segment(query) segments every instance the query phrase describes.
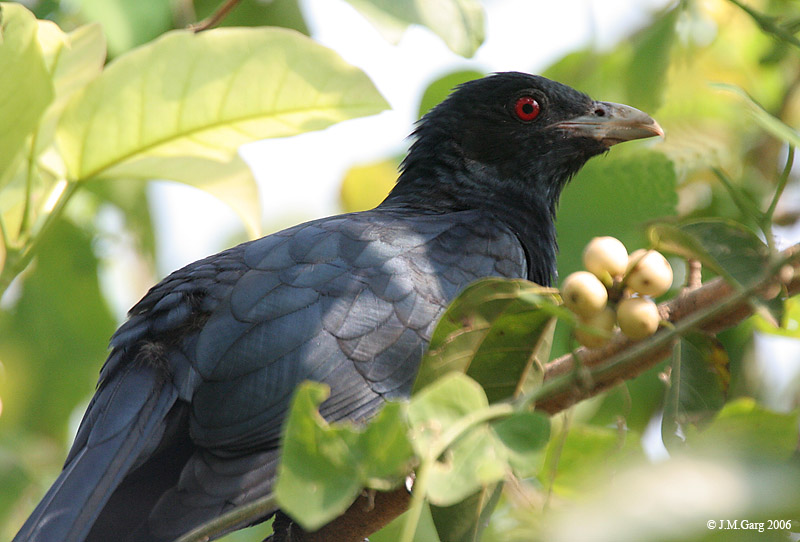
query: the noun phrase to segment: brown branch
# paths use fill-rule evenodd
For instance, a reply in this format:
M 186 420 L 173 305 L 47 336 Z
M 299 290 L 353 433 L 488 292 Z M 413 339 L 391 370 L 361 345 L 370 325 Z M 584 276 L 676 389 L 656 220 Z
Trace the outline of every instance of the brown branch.
M 240 0 L 226 0 L 215 12 L 208 17 L 188 27 L 192 32 L 197 33 L 213 28 L 220 24 L 229 13 L 239 4 Z
M 618 334 L 605 348 L 591 350 L 583 348 L 554 360 L 545 366 L 544 383 L 554 383 L 560 378 L 569 377 L 574 371 L 575 355 L 579 358 L 584 369 L 581 374 L 591 374 L 592 378 L 588 386 L 585 378 L 574 378 L 567 390 L 543 398 L 535 407 L 551 414 L 559 412 L 582 400 L 592 397 L 638 375 L 663 360 L 671 351 L 675 333 L 665 329 L 650 339 L 635 344 Z M 686 290 L 679 296 L 658 306 L 662 317 L 677 326 L 683 325 L 713 333 L 735 326 L 753 313 L 753 306 L 748 295 L 736 290 L 719 277 L 698 288 Z M 289 540 L 306 542 L 332 540 L 343 542 L 361 542 L 380 527 L 387 524 L 406 510 L 409 502 L 409 493 L 402 487 L 391 492 L 378 494 L 373 507 L 365 506 L 366 497 L 359 498 L 346 513 L 315 533 L 296 534 L 296 524 L 292 531 L 294 537 Z M 766 292 L 774 289 L 776 274 L 789 279 L 784 285 L 789 295 L 800 293 L 800 243 L 782 252 L 783 259 L 791 258 L 792 273 L 780 272 L 768 273 L 752 288 L 755 293 Z

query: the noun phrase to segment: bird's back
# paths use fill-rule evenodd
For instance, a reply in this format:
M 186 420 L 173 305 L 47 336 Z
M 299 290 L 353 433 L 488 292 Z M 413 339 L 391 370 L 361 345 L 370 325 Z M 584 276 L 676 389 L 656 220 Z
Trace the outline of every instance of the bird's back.
M 382 208 L 309 222 L 233 248 L 185 267 L 160 282 L 133 308 L 129 319 L 112 338 L 112 352 L 102 372 L 100 387 L 85 417 L 64 470 L 114 436 L 135 451 L 113 481 L 101 476 L 97 486 L 111 485 L 89 540 L 118 539 L 122 524 L 135 540 L 168 540 L 220 513 L 268 493 L 274 484 L 281 430 L 295 386 L 306 379 L 328 383 L 332 393 L 320 410 L 329 421 L 365 419 L 373 415 L 386 399 L 406 397 L 411 387 L 422 355 L 440 314 L 459 291 L 476 279 L 487 276 L 524 276 L 527 265 L 522 247 L 513 233 L 484 212 L 472 211 L 439 214 Z M 154 409 L 148 397 L 160 397 L 160 421 L 134 442 L 122 436 L 145 409 Z M 140 398 L 120 400 L 110 391 L 125 387 L 135 377 Z M 70 525 L 65 513 L 63 532 L 86 530 Z M 45 528 L 31 541 L 53 538 Z

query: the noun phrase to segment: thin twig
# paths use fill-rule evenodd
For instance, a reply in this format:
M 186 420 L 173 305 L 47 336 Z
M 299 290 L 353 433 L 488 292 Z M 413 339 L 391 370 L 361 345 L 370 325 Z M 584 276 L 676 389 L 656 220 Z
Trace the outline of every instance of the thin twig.
M 192 32 L 197 33 L 213 28 L 220 24 L 229 13 L 239 4 L 240 0 L 226 0 L 212 15 L 188 27 Z

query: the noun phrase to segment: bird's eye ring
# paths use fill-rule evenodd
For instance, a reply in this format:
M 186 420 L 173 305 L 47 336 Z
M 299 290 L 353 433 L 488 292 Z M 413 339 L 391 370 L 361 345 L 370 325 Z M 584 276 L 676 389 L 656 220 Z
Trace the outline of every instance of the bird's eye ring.
M 522 96 L 515 101 L 514 112 L 518 118 L 523 121 L 532 121 L 540 114 L 540 104 L 531 96 Z

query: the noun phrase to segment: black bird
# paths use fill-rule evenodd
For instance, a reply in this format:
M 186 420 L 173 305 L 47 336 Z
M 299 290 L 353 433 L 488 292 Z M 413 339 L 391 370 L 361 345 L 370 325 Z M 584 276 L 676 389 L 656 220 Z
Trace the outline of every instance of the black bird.
M 332 393 L 320 410 L 329 421 L 370 418 L 386 399 L 407 397 L 437 319 L 460 290 L 481 276 L 522 277 L 547 286 L 555 275 L 556 246 L 554 216 L 561 189 L 587 160 L 620 142 L 663 134 L 655 120 L 629 106 L 597 101 L 563 84 L 523 73 L 500 73 L 462 85 L 420 121 L 395 188 L 376 209 L 308 222 L 205 258 L 174 272 L 150 290 L 111 339 L 109 355 L 62 472 L 14 540 L 52 542 L 131 540 L 168 541 L 229 509 L 267 494 L 273 486 L 280 449 L 281 429 L 294 388 L 306 379 L 328 383 Z

